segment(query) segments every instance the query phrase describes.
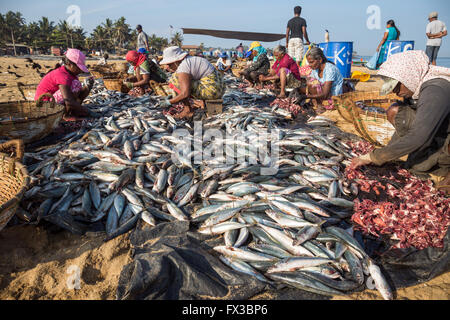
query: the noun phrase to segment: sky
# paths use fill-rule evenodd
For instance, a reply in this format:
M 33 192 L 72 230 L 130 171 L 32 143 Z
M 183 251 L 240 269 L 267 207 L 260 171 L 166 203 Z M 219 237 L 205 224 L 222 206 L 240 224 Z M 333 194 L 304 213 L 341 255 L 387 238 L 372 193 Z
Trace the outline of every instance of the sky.
M 414 40 L 416 50 L 425 50 L 426 44 L 425 28 L 428 22 L 427 17 L 430 12 L 435 11 L 439 12 L 439 19 L 450 28 L 450 0 L 310 0 L 302 1 L 280 0 L 231 0 L 225 1 L 209 0 L 84 0 L 20 0 L 10 1 L 0 0 L 0 12 L 4 13 L 10 10 L 21 12 L 27 22 L 36 21 L 45 16 L 54 21 L 66 20 L 72 15 L 66 11 L 72 4 L 80 7 L 80 24 L 89 33 L 107 18 L 116 19 L 123 15 L 133 28 L 140 23 L 146 33 L 167 37 L 183 28 L 198 28 L 254 32 L 285 33 L 287 22 L 293 15 L 293 7 L 299 4 L 303 8 L 301 16 L 307 20 L 309 38 L 311 42 L 319 43 L 324 41 L 325 28 L 330 31 L 330 41 L 353 41 L 354 50 L 360 55 L 367 56 L 373 55 L 382 37 L 388 20 L 393 19 L 401 32 L 401 40 Z M 197 35 L 184 35 L 184 44 L 194 45 L 202 43 L 206 46 L 228 48 L 236 47 L 242 41 Z M 440 57 L 450 57 L 450 33 L 443 41 L 439 54 Z M 276 42 L 262 43 L 265 47 L 272 48 L 278 44 L 285 44 L 285 39 Z M 376 6 L 376 11 L 368 10 L 372 6 Z M 371 24 L 371 30 L 367 26 L 368 19 Z M 249 45 L 250 41 L 243 41 L 244 45 Z

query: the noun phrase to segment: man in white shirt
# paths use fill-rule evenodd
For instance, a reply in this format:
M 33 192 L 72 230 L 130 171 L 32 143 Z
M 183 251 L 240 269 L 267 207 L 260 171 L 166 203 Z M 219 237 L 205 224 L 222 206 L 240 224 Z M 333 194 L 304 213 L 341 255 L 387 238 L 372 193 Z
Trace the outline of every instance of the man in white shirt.
M 440 48 L 442 42 L 442 38 L 447 35 L 447 31 L 445 23 L 436 19 L 438 18 L 438 12 L 431 12 L 428 17 L 429 23 L 426 28 L 426 34 L 428 38 L 427 43 L 426 49 L 426 53 L 429 58 L 430 62 L 434 65 L 436 65 L 436 61 L 438 52 Z
M 227 72 L 231 73 L 231 70 L 232 64 L 231 60 L 226 53 L 221 53 L 218 60 L 216 64 L 216 69 L 223 72 L 227 73 Z
M 143 30 L 141 25 L 137 25 L 136 29 L 138 33 L 136 51 L 139 51 L 139 49 L 144 48 L 148 53 L 149 51 L 148 35 L 143 31 Z

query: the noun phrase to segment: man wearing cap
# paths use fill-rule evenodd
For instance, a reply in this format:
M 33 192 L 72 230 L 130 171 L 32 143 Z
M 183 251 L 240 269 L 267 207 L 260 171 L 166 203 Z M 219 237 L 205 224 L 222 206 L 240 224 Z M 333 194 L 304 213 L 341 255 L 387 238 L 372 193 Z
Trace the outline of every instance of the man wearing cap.
M 77 77 L 80 74 L 89 72 L 85 64 L 85 55 L 80 51 L 76 49 L 68 49 L 63 58 L 63 66 L 60 66 L 46 74 L 40 82 L 36 90 L 35 99 L 36 101 L 44 94 L 51 94 L 58 104 L 62 104 L 66 106 L 66 112 L 75 116 L 83 117 L 88 115 L 95 116 L 95 114 L 90 112 L 88 108 L 82 105 L 82 101 L 88 96 L 94 82 L 92 78 L 89 78 L 87 86 L 83 87 Z M 43 97 L 42 100 L 49 100 Z
M 231 59 L 232 58 L 228 58 L 228 56 L 224 51 L 219 57 L 218 61 L 216 63 L 216 68 L 220 71 L 226 73 L 231 73 L 232 64 Z
M 175 104 L 182 103 L 185 108 L 181 113 L 173 117 L 177 118 L 192 117 L 193 113 L 190 97 L 198 101 L 194 101 L 195 106 L 204 107 L 203 100 L 211 100 L 220 99 L 223 95 L 225 88 L 223 77 L 206 58 L 195 56 L 189 56 L 188 53 L 183 51 L 178 46 L 172 46 L 164 50 L 163 55 L 163 59 L 159 64 L 167 67 L 168 71 L 174 73 L 169 82 L 169 86 L 172 91 L 172 99 L 167 98 L 159 104 L 163 107 L 169 107 Z
M 426 28 L 426 34 L 428 38 L 426 46 L 426 53 L 430 61 L 434 65 L 436 65 L 436 61 L 439 49 L 442 43 L 442 38 L 447 35 L 447 31 L 445 23 L 439 20 L 437 20 L 438 16 L 438 12 L 431 12 L 428 17 L 429 23 Z
M 450 195 L 450 68 L 437 67 L 429 64 L 429 60 L 424 52 L 411 50 L 393 55 L 381 66 L 378 75 L 383 76 L 385 82 L 381 90 L 382 95 L 393 92 L 398 96 L 406 100 L 402 103 L 395 103 L 387 111 L 387 119 L 394 127 L 396 131 L 388 145 L 375 150 L 370 153 L 354 159 L 351 166 L 355 168 L 370 164 L 380 165 L 408 156 L 403 166 L 416 175 L 425 176 L 429 174 L 444 178 L 437 186 Z M 416 103 L 410 104 L 411 97 Z
M 146 33 L 142 30 L 142 26 L 141 25 L 137 25 L 136 30 L 138 32 L 137 43 L 137 47 L 136 51 L 138 51 L 141 49 L 143 49 L 147 51 L 145 52 L 149 52 L 148 37 Z

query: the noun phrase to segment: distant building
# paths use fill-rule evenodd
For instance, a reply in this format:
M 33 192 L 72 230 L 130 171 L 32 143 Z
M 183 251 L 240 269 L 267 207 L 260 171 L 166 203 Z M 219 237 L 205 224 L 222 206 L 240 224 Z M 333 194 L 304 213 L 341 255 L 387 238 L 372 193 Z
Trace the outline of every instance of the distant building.
M 31 54 L 32 50 L 33 49 L 29 46 L 22 44 L 15 44 L 15 50 L 17 55 L 26 55 Z M 1 48 L 0 53 L 3 55 L 15 55 L 14 49 L 14 45 L 10 43 L 9 43 L 3 48 Z
M 197 45 L 184 45 L 180 47 L 182 48 L 181 49 L 189 52 L 190 55 L 196 55 L 200 52 L 202 52 L 201 49 L 201 47 Z
M 62 49 L 58 47 L 53 47 L 52 45 L 51 50 L 51 54 L 57 56 L 61 56 L 62 54 Z

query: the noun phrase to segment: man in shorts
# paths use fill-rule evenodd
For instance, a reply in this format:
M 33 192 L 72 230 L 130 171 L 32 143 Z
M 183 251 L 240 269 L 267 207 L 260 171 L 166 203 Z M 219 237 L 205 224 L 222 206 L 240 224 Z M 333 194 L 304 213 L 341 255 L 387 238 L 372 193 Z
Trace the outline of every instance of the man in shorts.
M 138 33 L 137 42 L 136 51 L 139 51 L 139 49 L 145 49 L 147 53 L 148 52 L 150 51 L 149 49 L 148 36 L 143 30 L 141 25 L 137 25 L 136 30 Z
M 294 18 L 290 19 L 287 25 L 286 38 L 286 47 L 288 50 L 288 55 L 294 59 L 299 66 L 304 55 L 303 40 L 303 36 L 306 41 L 306 45 L 310 44 L 306 28 L 307 28 L 306 20 L 300 17 L 302 9 L 299 5 L 294 8 Z
M 431 12 L 428 17 L 429 23 L 426 28 L 426 34 L 428 38 L 427 43 L 426 49 L 426 53 L 432 65 L 436 65 L 436 61 L 439 49 L 442 43 L 442 38 L 447 35 L 447 31 L 445 23 L 439 20 L 437 20 L 438 16 L 438 12 Z

